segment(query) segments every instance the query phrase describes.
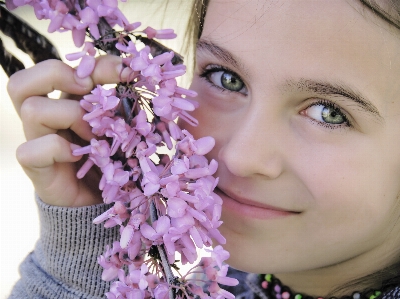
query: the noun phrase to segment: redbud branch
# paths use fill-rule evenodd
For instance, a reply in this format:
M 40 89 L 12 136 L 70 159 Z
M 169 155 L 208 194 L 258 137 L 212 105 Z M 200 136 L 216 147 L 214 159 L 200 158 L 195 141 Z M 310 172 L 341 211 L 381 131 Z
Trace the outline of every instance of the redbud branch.
M 120 52 L 115 46 L 116 43 L 114 31 L 105 19 L 102 17 L 99 22 L 98 25 L 100 35 L 107 40 L 110 39 L 110 41 L 96 41 L 95 44 L 103 50 L 109 54 L 120 56 Z M 176 278 L 173 273 L 170 265 L 167 258 L 164 246 L 159 244 L 157 247 L 161 260 L 163 271 L 165 275 L 169 285 L 174 285 L 176 281 Z M 133 104 L 133 99 L 126 97 L 122 97 L 122 107 L 124 115 L 124 119 L 126 123 L 130 124 L 133 118 L 132 108 Z M 152 223 L 158 219 L 157 211 L 154 202 L 152 201 L 150 206 L 150 210 L 151 220 Z M 153 49 L 157 49 L 158 51 L 164 52 L 166 51 L 162 47 L 158 46 L 158 43 L 154 41 L 150 41 L 153 47 Z M 175 293 L 171 287 L 168 295 L 170 299 L 175 299 Z M 118 89 L 119 93 L 123 94 L 127 87 L 120 85 L 119 84 Z M 182 63 L 181 57 L 179 57 L 178 62 Z M 144 39 L 148 42 L 150 40 Z M 155 52 L 153 56 L 157 55 Z
M 125 97 L 121 97 L 123 117 L 126 123 L 129 124 L 130 124 L 133 118 L 133 112 L 132 114 L 133 104 L 134 100 L 128 97 L 124 96 Z M 118 84 L 117 88 L 119 95 L 128 94 L 127 90 L 129 89 L 128 87 L 121 84 Z
M 172 270 L 167 258 L 164 246 L 162 245 L 157 245 L 157 247 L 161 261 L 164 273 L 166 277 L 166 279 L 170 287 L 175 286 L 176 280 L 176 278 L 172 271 Z M 150 205 L 150 214 L 151 222 L 154 223 L 158 218 L 157 210 L 153 200 Z M 169 293 L 169 298 L 171 299 L 175 299 L 175 293 L 172 288 L 170 288 Z
M 119 56 L 120 56 L 120 52 L 115 46 L 117 42 L 114 31 L 105 19 L 104 17 L 101 17 L 98 24 L 99 32 L 102 38 L 102 39 L 95 41 L 95 45 L 102 49 L 104 51 L 108 54 Z M 102 40 L 103 38 L 107 40 L 107 38 L 111 40 L 106 42 Z

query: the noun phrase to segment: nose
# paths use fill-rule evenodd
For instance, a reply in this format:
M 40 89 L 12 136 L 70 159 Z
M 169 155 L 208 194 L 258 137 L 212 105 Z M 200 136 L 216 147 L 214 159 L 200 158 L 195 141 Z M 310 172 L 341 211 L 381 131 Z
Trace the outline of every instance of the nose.
M 264 109 L 255 108 L 249 109 L 244 118 L 231 127 L 219 152 L 219 159 L 233 175 L 241 177 L 248 177 L 254 175 L 261 175 L 271 179 L 276 179 L 282 174 L 284 165 L 283 150 L 284 143 L 288 135 L 283 128 L 279 126 L 278 121 L 268 117 Z

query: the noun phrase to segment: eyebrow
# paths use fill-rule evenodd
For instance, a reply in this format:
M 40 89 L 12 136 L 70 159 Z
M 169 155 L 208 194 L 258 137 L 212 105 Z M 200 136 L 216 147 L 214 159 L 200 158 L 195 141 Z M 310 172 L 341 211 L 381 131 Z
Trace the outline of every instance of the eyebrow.
M 220 60 L 228 64 L 229 64 L 235 68 L 240 70 L 246 74 L 244 75 L 249 75 L 247 70 L 244 66 L 240 59 L 233 57 L 235 56 L 225 49 L 208 40 L 202 39 L 200 39 L 197 43 L 197 50 L 200 50 L 208 52 Z
M 346 97 L 355 103 L 365 111 L 382 121 L 384 120 L 379 111 L 372 103 L 358 92 L 342 83 L 338 83 L 332 84 L 332 83 L 302 78 L 297 80 L 289 79 L 283 85 L 285 90 L 297 90 L 312 92 L 321 95 Z M 247 75 L 249 74 L 243 64 L 228 51 L 225 49 L 208 40 L 200 39 L 197 44 L 197 49 L 208 52 L 217 58 L 234 67 L 243 71 Z
M 378 109 L 367 99 L 358 92 L 342 83 L 338 83 L 332 84 L 328 82 L 318 81 L 302 78 L 298 80 L 287 80 L 284 85 L 286 87 L 283 89 L 294 89 L 304 91 L 312 92 L 320 95 L 331 96 L 336 96 L 345 97 L 349 99 L 365 110 L 367 112 L 382 121 L 384 119 L 380 114 Z

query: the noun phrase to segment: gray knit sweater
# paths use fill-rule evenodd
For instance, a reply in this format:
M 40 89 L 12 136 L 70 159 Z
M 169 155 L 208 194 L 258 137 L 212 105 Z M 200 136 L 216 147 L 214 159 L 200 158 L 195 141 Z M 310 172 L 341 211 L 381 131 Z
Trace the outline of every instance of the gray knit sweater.
M 9 298 L 14 299 L 30 298 L 41 299 L 84 299 L 105 298 L 104 294 L 109 288 L 109 283 L 101 280 L 102 269 L 97 263 L 97 257 L 104 252 L 105 246 L 118 239 L 118 228 L 104 229 L 102 225 L 93 225 L 92 220 L 99 215 L 109 209 L 109 205 L 102 204 L 93 206 L 77 208 L 68 208 L 49 206 L 37 198 L 41 228 L 40 237 L 33 252 L 29 254 L 20 267 L 21 278 L 15 285 Z M 237 277 L 241 284 L 229 290 L 238 298 L 252 299 L 257 297 L 248 285 L 254 290 L 253 283 L 257 276 L 234 270 L 231 276 Z M 400 298 L 400 286 L 382 295 L 382 299 Z
M 29 254 L 20 266 L 21 279 L 15 285 L 9 299 L 35 298 L 58 299 L 72 299 L 83 298 L 87 299 L 104 298 L 104 294 L 109 288 L 109 283 L 101 280 L 102 269 L 97 263 L 97 257 L 103 253 L 106 245 L 118 239 L 118 228 L 105 229 L 102 225 L 93 225 L 92 220 L 111 207 L 104 204 L 78 208 L 66 208 L 47 205 L 37 198 L 37 202 L 39 210 L 40 228 L 40 237 L 33 252 Z

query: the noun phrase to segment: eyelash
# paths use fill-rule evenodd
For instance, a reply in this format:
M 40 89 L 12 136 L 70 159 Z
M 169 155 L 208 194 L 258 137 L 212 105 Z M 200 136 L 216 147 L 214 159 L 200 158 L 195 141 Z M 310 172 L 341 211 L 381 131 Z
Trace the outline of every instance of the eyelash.
M 311 107 L 321 105 L 333 109 L 341 114 L 344 120 L 343 124 L 333 124 L 322 122 L 308 116 L 307 117 L 314 123 L 323 127 L 330 129 L 342 129 L 349 128 L 353 127 L 346 113 L 339 106 L 332 102 L 327 100 L 322 99 L 318 99 L 318 100 L 310 105 L 302 111 L 305 111 Z M 245 96 L 248 94 L 245 94 L 240 91 L 234 91 L 224 88 L 213 83 L 209 77 L 211 74 L 223 71 L 224 72 L 229 73 L 239 78 L 243 82 L 239 75 L 238 75 L 233 71 L 225 67 L 218 65 L 209 65 L 201 69 L 199 77 L 204 79 L 213 87 L 218 89 L 223 92 L 238 93 Z M 243 86 L 246 88 L 246 85 Z
M 334 110 L 339 112 L 343 117 L 344 121 L 342 124 L 333 124 L 322 122 L 319 121 L 310 117 L 309 117 L 312 122 L 329 129 L 342 129 L 349 128 L 353 127 L 353 126 L 349 119 L 346 112 L 343 111 L 343 109 L 334 103 L 330 101 L 322 99 L 318 99 L 318 100 L 310 105 L 306 108 L 301 111 L 304 111 L 314 106 L 319 106 L 319 105 L 334 109 Z
M 243 81 L 239 75 L 233 71 L 228 68 L 218 65 L 209 65 L 207 66 L 202 68 L 199 77 L 207 81 L 213 87 L 218 89 L 223 92 L 227 92 L 240 94 L 245 96 L 248 95 L 240 91 L 234 91 L 224 88 L 213 83 L 209 77 L 211 74 L 219 72 L 224 72 L 229 73 L 235 76 L 241 80 L 243 82 Z M 243 83 L 244 85 L 244 89 L 247 86 Z

